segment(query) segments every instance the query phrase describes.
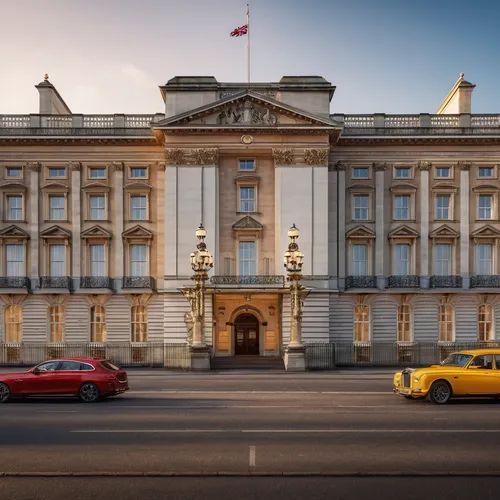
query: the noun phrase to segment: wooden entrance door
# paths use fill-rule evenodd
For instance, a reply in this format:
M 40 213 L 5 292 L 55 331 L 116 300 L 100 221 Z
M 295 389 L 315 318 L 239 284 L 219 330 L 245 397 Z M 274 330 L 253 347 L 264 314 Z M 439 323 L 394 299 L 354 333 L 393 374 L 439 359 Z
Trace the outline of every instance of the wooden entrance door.
M 251 314 L 243 314 L 238 316 L 235 322 L 235 355 L 259 355 L 259 323 L 256 317 Z

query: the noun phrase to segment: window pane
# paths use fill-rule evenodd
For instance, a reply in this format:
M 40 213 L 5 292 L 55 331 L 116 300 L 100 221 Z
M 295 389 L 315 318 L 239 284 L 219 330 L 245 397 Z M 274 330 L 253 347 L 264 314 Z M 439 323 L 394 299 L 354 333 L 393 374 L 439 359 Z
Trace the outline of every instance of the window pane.
M 21 172 L 23 171 L 19 168 L 15 168 L 15 167 L 13 168 L 7 168 L 7 176 L 10 177 L 17 177 L 17 178 L 21 177 Z
M 394 218 L 397 220 L 410 220 L 410 197 L 407 195 L 399 195 L 395 197 L 395 209 Z
M 354 195 L 354 220 L 368 220 L 369 216 L 369 195 Z
M 64 210 L 65 200 L 63 196 L 49 196 L 49 214 L 50 220 L 65 220 L 65 215 Z
M 147 245 L 135 244 L 130 246 L 131 254 L 131 276 L 139 277 L 143 277 L 148 276 L 147 263 Z
M 438 319 L 439 331 L 439 341 L 444 342 L 449 342 L 453 341 L 453 332 L 454 310 L 453 306 L 449 304 L 441 304 L 439 307 L 439 315 Z
M 436 219 L 449 219 L 450 195 L 438 195 L 436 198 Z
M 22 220 L 23 216 L 22 211 L 22 196 L 8 196 L 8 220 Z
M 131 178 L 142 178 L 146 177 L 146 168 L 131 168 Z
M 105 216 L 105 197 L 101 195 L 91 195 L 90 198 L 90 220 L 104 220 Z
M 369 309 L 367 305 L 357 305 L 354 310 L 354 342 L 366 342 L 370 341 L 370 328 Z
M 368 178 L 368 169 L 366 168 L 355 168 L 353 171 L 353 177 L 358 178 Z
M 395 244 L 395 275 L 405 276 L 409 274 L 409 264 L 410 248 L 409 244 Z
M 65 175 L 65 169 L 63 168 L 53 168 L 49 169 L 49 176 L 52 177 L 64 177 Z
M 494 339 L 493 314 L 493 306 L 490 304 L 484 304 L 479 306 L 478 311 L 478 341 L 489 341 Z
M 479 177 L 493 177 L 493 168 L 487 167 L 481 167 L 483 168 L 479 168 Z
M 6 343 L 20 343 L 22 340 L 22 307 L 19 305 L 11 305 L 6 307 L 4 311 L 5 325 L 5 339 Z
M 64 306 L 51 306 L 49 309 L 50 335 L 50 342 L 64 342 L 64 329 L 65 315 Z
M 7 274 L 8 277 L 17 277 L 25 275 L 24 256 L 24 245 L 20 244 L 6 244 L 6 252 Z
M 240 212 L 255 212 L 255 187 L 240 187 Z
M 91 342 L 106 342 L 106 323 L 105 310 L 103 306 L 97 305 L 91 308 Z
M 146 220 L 146 208 L 147 204 L 146 200 L 146 196 L 141 195 L 139 196 L 133 196 L 130 198 L 131 208 L 131 220 Z
M 91 264 L 91 276 L 107 276 L 105 268 L 105 248 L 104 244 L 96 244 L 90 246 Z
M 55 244 L 50 246 L 50 276 L 55 277 L 60 277 L 66 275 L 65 261 L 65 245 Z
M 255 168 L 255 160 L 251 159 L 240 159 L 239 162 L 239 170 L 254 170 Z
M 436 177 L 442 178 L 446 178 L 450 177 L 450 168 L 446 167 L 441 167 L 443 168 L 436 168 Z
M 239 247 L 239 274 L 242 276 L 252 276 L 256 275 L 256 249 L 255 242 L 240 242 Z
M 492 275 L 492 244 L 479 244 L 477 247 L 477 255 L 478 259 L 477 264 L 477 274 L 482 275 Z
M 396 168 L 396 178 L 409 178 L 410 176 L 410 168 Z
M 364 276 L 368 275 L 367 263 L 367 259 L 368 251 L 367 245 L 361 244 L 354 244 L 352 248 L 353 250 L 353 257 L 352 276 Z
M 446 276 L 451 275 L 451 244 L 436 244 L 435 249 L 435 274 L 439 276 Z
M 402 304 L 398 307 L 397 316 L 397 336 L 398 342 L 407 342 L 411 341 L 411 329 L 410 308 L 408 304 Z
M 480 195 L 479 198 L 479 218 L 484 219 L 491 219 L 492 215 L 492 196 L 490 195 Z
M 90 178 L 105 178 L 106 172 L 107 171 L 103 168 L 91 168 L 90 171 Z
M 131 311 L 132 329 L 132 342 L 147 342 L 147 327 L 146 306 L 133 306 Z

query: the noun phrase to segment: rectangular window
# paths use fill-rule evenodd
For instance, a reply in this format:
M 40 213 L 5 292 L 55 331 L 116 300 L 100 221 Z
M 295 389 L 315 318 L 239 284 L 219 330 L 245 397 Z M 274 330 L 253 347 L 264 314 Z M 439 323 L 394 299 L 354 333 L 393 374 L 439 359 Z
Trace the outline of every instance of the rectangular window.
M 54 178 L 58 178 L 65 177 L 66 173 L 66 172 L 65 168 L 50 168 L 49 171 L 49 177 Z
M 447 276 L 451 275 L 451 244 L 435 244 L 435 275 L 440 276 Z
M 105 220 L 105 196 L 101 195 L 92 195 L 89 197 L 90 207 L 90 220 Z
M 410 196 L 406 195 L 395 195 L 394 212 L 394 220 L 410 220 Z
M 451 176 L 451 169 L 448 167 L 437 167 L 435 171 L 435 174 L 436 178 L 450 178 Z
M 131 178 L 136 178 L 134 179 L 141 178 L 146 178 L 147 176 L 147 169 L 145 168 L 138 167 L 134 167 L 130 169 L 130 172 Z
M 19 195 L 7 196 L 8 208 L 8 220 L 15 221 L 19 221 L 23 219 L 22 196 Z
M 448 220 L 450 215 L 450 195 L 437 195 L 436 198 L 436 220 Z
M 136 277 L 143 277 L 148 276 L 147 247 L 147 245 L 143 244 L 130 244 L 131 260 L 131 276 Z
M 131 220 L 147 220 L 147 197 L 144 195 L 134 195 L 136 196 L 131 196 L 130 201 L 131 216 Z
M 354 312 L 354 342 L 370 342 L 370 329 L 369 306 L 360 304 L 362 305 L 355 306 Z
M 6 254 L 7 276 L 10 277 L 18 277 L 25 276 L 24 255 L 24 245 L 20 244 L 6 244 Z
M 406 276 L 410 274 L 410 244 L 396 244 L 394 248 L 395 248 L 395 275 L 400 276 Z
M 106 169 L 104 168 L 90 168 L 89 175 L 90 178 L 95 179 L 102 179 L 106 177 Z
M 107 275 L 105 268 L 105 244 L 94 244 L 90 246 L 91 268 L 91 276 L 101 277 Z
M 369 195 L 354 195 L 354 220 L 369 220 Z
M 50 246 L 50 277 L 61 277 L 66 275 L 65 256 L 65 244 L 54 244 Z
M 65 220 L 65 200 L 64 196 L 54 195 L 49 197 L 49 220 Z
M 491 167 L 480 167 L 479 170 L 479 177 L 482 178 L 492 178 L 493 176 L 493 168 Z
M 442 304 L 439 306 L 438 331 L 438 336 L 439 342 L 452 342 L 454 337 L 453 332 L 453 318 L 454 312 L 453 307 L 449 304 Z
M 352 267 L 352 276 L 367 276 L 368 274 L 367 258 L 368 254 L 368 249 L 367 245 L 363 244 L 353 244 L 352 247 L 353 256 Z
M 64 342 L 64 333 L 65 313 L 64 306 L 57 305 L 49 307 L 50 329 L 50 342 Z
M 353 177 L 356 178 L 368 178 L 369 175 L 368 168 L 354 168 L 353 171 Z
M 256 243 L 252 241 L 253 242 L 239 242 L 239 276 L 256 276 Z
M 477 244 L 477 275 L 492 275 L 492 244 Z
M 6 174 L 8 178 L 21 178 L 22 176 L 22 169 L 17 167 L 8 167 L 6 170 Z
M 255 212 L 255 187 L 240 187 L 240 212 Z
M 395 170 L 395 178 L 402 179 L 406 179 L 410 178 L 411 174 L 411 169 L 406 167 L 397 167 Z
M 479 195 L 479 202 L 478 219 L 492 219 L 492 215 L 493 195 Z
M 250 171 L 256 170 L 255 169 L 255 160 L 253 159 L 239 159 L 239 170 Z

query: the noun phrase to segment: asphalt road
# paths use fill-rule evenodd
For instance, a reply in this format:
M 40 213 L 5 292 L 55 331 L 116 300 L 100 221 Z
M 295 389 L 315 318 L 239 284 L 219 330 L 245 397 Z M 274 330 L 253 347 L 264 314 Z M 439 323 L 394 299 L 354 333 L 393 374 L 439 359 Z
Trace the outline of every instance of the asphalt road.
M 262 477 L 149 478 L 57 478 L 58 489 L 78 484 L 100 484 L 115 490 L 114 482 L 125 490 L 119 498 L 125 500 L 131 491 L 124 487 L 130 481 L 149 498 L 154 498 L 155 488 L 179 488 L 179 499 L 186 484 L 192 486 L 190 498 L 206 498 L 206 487 L 213 493 L 223 484 L 230 485 L 229 490 L 251 492 L 245 485 L 250 480 L 255 488 L 268 484 L 281 484 L 296 494 L 286 498 L 303 498 L 300 493 L 310 491 L 310 480 L 327 494 L 337 488 L 340 493 L 353 477 L 338 477 L 366 475 L 362 481 L 369 493 L 371 481 L 378 481 L 381 488 L 393 488 L 402 480 L 408 485 L 415 481 L 430 488 L 434 484 L 447 490 L 465 478 L 436 478 L 436 474 L 463 476 L 485 474 L 499 476 L 485 478 L 469 477 L 460 491 L 485 498 L 500 487 L 500 402 L 484 399 L 457 401 L 441 408 L 419 401 L 408 401 L 391 393 L 391 374 L 368 372 L 316 374 L 170 374 L 163 372 L 130 372 L 131 391 L 125 395 L 96 404 L 86 405 L 71 399 L 36 399 L 14 402 L 0 406 L 0 473 L 117 474 L 139 476 L 146 473 L 187 475 L 200 474 L 277 475 L 274 479 Z M 0 499 L 6 497 L 2 492 L 34 488 L 41 496 L 44 488 L 52 495 L 57 491 L 47 486 L 53 478 L 0 478 Z M 278 477 L 294 473 L 319 475 L 329 474 L 337 477 Z M 89 488 L 80 498 L 97 498 Z M 53 496 L 15 497 L 9 494 L 8 498 L 60 498 Z M 400 474 L 427 476 L 414 478 L 391 477 Z M 361 488 L 358 495 L 348 498 L 365 498 Z

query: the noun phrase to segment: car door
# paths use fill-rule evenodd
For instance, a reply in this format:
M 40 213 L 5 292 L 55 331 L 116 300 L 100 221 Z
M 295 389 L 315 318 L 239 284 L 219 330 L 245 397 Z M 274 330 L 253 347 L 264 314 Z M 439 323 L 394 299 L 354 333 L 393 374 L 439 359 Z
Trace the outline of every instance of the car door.
M 26 394 L 48 394 L 53 393 L 57 385 L 56 375 L 55 377 L 56 370 L 60 364 L 60 361 L 48 361 L 40 364 L 27 374 L 23 381 L 21 393 Z
M 493 354 L 483 355 L 475 356 L 466 368 L 461 374 L 460 390 L 456 392 L 462 394 L 478 395 L 487 394 L 494 394 L 498 392 L 498 378 L 493 365 Z
M 56 374 L 57 382 L 57 392 L 63 394 L 76 394 L 78 391 L 81 384 L 81 362 L 70 360 L 63 360 L 59 366 Z

